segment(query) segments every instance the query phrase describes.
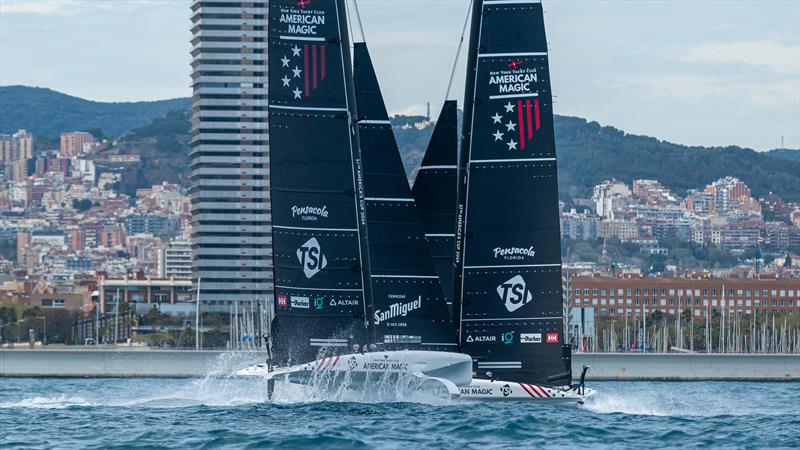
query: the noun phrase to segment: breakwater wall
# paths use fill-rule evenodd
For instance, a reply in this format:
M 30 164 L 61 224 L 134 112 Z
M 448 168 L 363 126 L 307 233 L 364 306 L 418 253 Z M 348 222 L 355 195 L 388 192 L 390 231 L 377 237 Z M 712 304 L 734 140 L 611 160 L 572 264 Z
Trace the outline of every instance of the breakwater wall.
M 258 353 L 206 351 L 107 349 L 0 349 L 0 376 L 27 377 L 201 377 L 209 374 L 228 375 L 237 368 L 264 360 L 264 354 Z M 588 380 L 733 380 L 800 381 L 800 355 L 769 354 L 765 355 L 720 354 L 654 354 L 585 353 L 573 355 L 573 373 L 578 377 L 583 364 L 591 365 Z
M 573 375 L 579 376 L 581 368 L 585 363 L 591 367 L 586 379 L 597 380 L 717 380 L 791 381 L 800 379 L 800 354 L 706 354 L 672 353 L 662 354 L 598 353 L 573 354 Z

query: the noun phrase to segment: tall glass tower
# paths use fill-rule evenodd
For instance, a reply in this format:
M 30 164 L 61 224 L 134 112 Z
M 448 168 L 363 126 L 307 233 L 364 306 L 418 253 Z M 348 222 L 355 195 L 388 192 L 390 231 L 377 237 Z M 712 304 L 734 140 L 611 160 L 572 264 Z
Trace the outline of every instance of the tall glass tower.
M 201 282 L 201 299 L 206 309 L 228 311 L 232 302 L 271 301 L 273 296 L 271 220 L 268 117 L 267 108 L 268 81 L 267 64 L 267 0 L 192 0 L 192 52 L 193 84 L 191 157 L 193 248 L 193 276 L 195 287 Z

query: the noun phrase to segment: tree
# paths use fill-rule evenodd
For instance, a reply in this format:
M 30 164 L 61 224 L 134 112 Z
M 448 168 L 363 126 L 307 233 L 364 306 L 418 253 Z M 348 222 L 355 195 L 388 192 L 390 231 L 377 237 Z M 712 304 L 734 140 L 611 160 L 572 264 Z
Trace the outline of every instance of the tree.
M 785 259 L 784 262 L 783 267 L 788 268 L 792 267 L 793 264 L 792 259 L 790 254 L 787 254 Z
M 73 208 L 80 212 L 84 212 L 90 209 L 93 205 L 92 201 L 88 199 L 80 199 L 82 200 L 73 199 L 72 204 Z

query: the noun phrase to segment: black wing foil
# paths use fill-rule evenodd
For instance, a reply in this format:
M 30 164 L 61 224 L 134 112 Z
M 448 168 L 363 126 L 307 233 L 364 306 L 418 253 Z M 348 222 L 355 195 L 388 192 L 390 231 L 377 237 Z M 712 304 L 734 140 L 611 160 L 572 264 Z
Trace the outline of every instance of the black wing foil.
M 372 300 L 375 309 L 370 312 L 375 325 L 375 341 L 386 349 L 454 350 L 456 346 L 455 332 L 425 238 L 425 233 L 406 176 L 378 82 L 366 44 L 356 43 L 354 49 L 354 75 L 357 104 L 359 141 L 365 179 L 367 222 Z
M 446 101 L 440 114 L 414 184 L 412 192 L 419 211 L 429 247 L 437 273 L 441 281 L 444 295 L 448 305 L 452 304 L 454 275 L 454 229 L 456 221 L 457 193 L 456 179 L 457 173 L 458 132 L 457 127 L 457 101 Z
M 468 171 L 466 189 L 459 194 L 465 209 L 465 227 L 461 281 L 456 287 L 460 301 L 460 341 L 463 350 L 477 359 L 477 376 L 532 383 L 566 384 L 570 377 L 569 351 L 562 351 L 563 315 L 562 311 L 560 242 L 552 100 L 542 6 L 538 1 L 487 1 L 475 1 L 478 42 L 471 55 L 470 67 L 475 68 L 474 83 L 468 83 L 466 97 L 470 103 L 465 120 L 465 149 L 460 162 Z
M 347 89 L 349 51 L 341 1 L 322 1 L 272 0 L 269 9 L 269 91 L 272 211 L 276 309 L 273 332 L 276 363 L 280 364 L 303 363 L 316 359 L 324 349 L 326 355 L 347 352 L 353 343 L 366 343 L 364 319 L 364 293 L 356 181 Z

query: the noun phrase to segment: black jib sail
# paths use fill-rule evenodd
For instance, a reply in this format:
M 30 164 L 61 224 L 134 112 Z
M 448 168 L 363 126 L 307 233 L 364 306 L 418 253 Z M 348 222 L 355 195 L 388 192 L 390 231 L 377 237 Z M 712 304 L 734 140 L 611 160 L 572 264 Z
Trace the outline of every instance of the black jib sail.
M 460 313 L 460 348 L 477 360 L 477 377 L 546 384 L 569 384 L 571 376 L 569 347 L 562 348 L 563 334 L 560 242 L 552 100 L 542 6 L 539 1 L 511 0 L 475 0 L 467 82 L 462 150 L 459 163 L 459 194 L 459 208 L 464 211 L 457 224 L 464 222 L 464 234 L 457 238 L 457 264 L 461 265 L 455 285 L 456 310 Z
M 440 114 L 412 190 L 422 221 L 426 236 L 437 273 L 440 278 L 445 298 L 450 306 L 453 296 L 454 228 L 456 217 L 457 195 L 456 177 L 457 173 L 458 136 L 457 123 L 457 101 L 446 101 Z
M 442 293 L 439 279 L 434 268 L 419 215 L 411 192 L 366 43 L 356 43 L 354 47 L 354 70 L 358 117 L 357 121 L 365 185 L 372 302 L 374 309 L 370 317 L 374 324 L 375 343 L 386 350 L 413 349 L 452 351 L 456 349 L 456 333 Z
M 269 8 L 269 89 L 271 176 L 276 317 L 273 323 L 274 359 L 277 364 L 303 363 L 316 359 L 323 348 L 326 355 L 351 351 L 353 345 L 365 346 L 368 342 L 365 312 L 369 286 L 364 281 L 368 274 L 364 235 L 360 195 L 363 191 L 355 163 L 358 159 L 357 137 L 352 131 L 351 118 L 355 110 L 344 0 L 307 1 L 287 0 L 271 0 Z

